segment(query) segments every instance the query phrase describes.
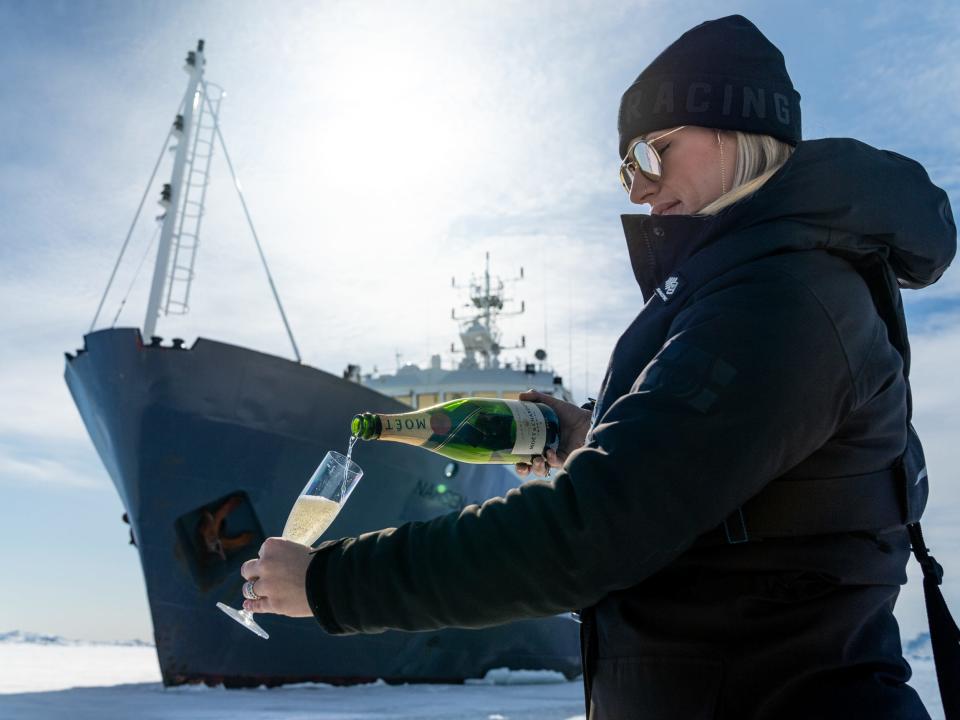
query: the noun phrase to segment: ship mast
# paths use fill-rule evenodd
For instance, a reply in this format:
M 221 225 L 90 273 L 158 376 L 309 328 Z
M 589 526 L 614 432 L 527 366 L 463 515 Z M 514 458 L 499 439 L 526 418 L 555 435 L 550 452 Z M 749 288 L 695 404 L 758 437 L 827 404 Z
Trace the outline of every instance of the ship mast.
M 164 204 L 169 203 L 163 218 L 156 260 L 144 325 L 143 335 L 148 338 L 154 335 L 162 298 L 167 282 L 171 249 L 180 203 L 184 172 L 193 124 L 193 115 L 202 99 L 198 87 L 202 79 L 204 63 L 204 41 L 200 39 L 196 51 L 190 51 L 187 56 L 185 69 L 190 75 L 182 104 L 183 112 L 177 118 L 174 135 L 177 139 L 174 162 L 168 196 L 164 192 Z
M 465 317 L 458 317 L 454 309 L 451 313 L 451 318 L 461 323 L 460 335 L 465 355 L 460 364 L 461 369 L 495 369 L 499 367 L 499 355 L 504 348 L 500 343 L 500 334 L 496 321 L 499 316 L 509 316 L 522 314 L 525 310 L 525 303 L 521 301 L 521 307 L 519 311 L 510 312 L 503 309 L 508 299 L 504 297 L 505 282 L 497 277 L 495 284 L 491 281 L 489 255 L 488 251 L 485 256 L 485 269 L 482 281 L 478 282 L 472 279 L 469 286 L 471 303 L 466 306 L 480 311 Z M 524 278 L 522 266 L 518 277 L 510 279 L 506 282 L 515 282 Z M 522 338 L 520 345 L 511 346 L 515 348 L 525 347 L 525 338 Z M 475 354 L 480 354 L 482 365 L 477 363 Z M 458 287 L 454 278 L 451 283 L 454 288 Z

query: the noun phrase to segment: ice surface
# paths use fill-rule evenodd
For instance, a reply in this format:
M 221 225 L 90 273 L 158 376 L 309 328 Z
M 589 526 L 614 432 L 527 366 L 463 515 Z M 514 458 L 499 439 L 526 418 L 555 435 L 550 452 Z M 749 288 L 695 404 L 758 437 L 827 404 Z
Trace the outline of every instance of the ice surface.
M 84 643 L 39 635 L 5 633 L 0 636 L 0 719 L 27 720 L 228 720 L 249 717 L 259 720 L 568 720 L 584 720 L 581 682 L 565 682 L 553 672 L 491 670 L 485 678 L 462 685 L 414 685 L 392 686 L 380 681 L 362 686 L 340 687 L 308 683 L 271 689 L 226 690 L 199 685 L 163 689 L 154 648 L 147 646 Z M 911 682 L 926 703 L 933 720 L 943 720 L 928 638 L 921 636 L 903 645 L 915 674 Z
M 9 717 L 2 711 L 3 699 L 2 694 L 66 689 L 73 687 L 99 686 L 132 683 L 160 682 L 160 673 L 155 649 L 150 647 L 132 647 L 76 644 L 64 645 L 21 643 L 2 643 L 0 649 L 0 718 Z
M 197 685 L 163 688 L 154 648 L 148 647 L 51 643 L 41 641 L 0 642 L 0 719 L 35 720 L 227 720 L 249 717 L 259 720 L 467 720 L 583 720 L 582 683 L 562 681 L 552 672 L 492 670 L 484 680 L 465 685 L 412 685 L 392 686 L 383 682 L 347 687 L 307 683 L 271 689 L 228 690 Z
M 502 685 L 531 684 L 546 684 L 567 682 L 564 676 L 561 672 L 547 670 L 511 670 L 506 667 L 488 670 L 483 679 L 466 679 L 465 684 Z

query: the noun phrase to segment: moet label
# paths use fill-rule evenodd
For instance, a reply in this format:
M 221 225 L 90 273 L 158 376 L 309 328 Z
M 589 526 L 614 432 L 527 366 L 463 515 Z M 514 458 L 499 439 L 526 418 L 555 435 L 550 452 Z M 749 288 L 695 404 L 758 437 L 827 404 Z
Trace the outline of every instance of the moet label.
M 405 439 L 418 445 L 433 435 L 429 413 L 416 413 L 414 414 L 399 414 L 395 415 L 385 414 L 380 414 L 381 424 L 381 437 L 388 438 Z
M 534 403 L 515 400 L 504 400 L 513 414 L 517 428 L 515 444 L 511 454 L 526 456 L 542 454 L 546 439 L 546 422 L 542 412 Z

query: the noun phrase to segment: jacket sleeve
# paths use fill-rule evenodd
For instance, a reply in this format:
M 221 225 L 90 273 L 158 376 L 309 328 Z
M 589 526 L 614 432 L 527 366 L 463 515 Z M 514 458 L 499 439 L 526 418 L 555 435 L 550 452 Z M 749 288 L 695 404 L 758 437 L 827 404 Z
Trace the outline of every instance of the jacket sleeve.
M 696 299 L 675 318 L 663 348 L 640 373 L 629 393 L 620 397 L 600 418 L 588 445 L 573 453 L 553 481 L 530 481 L 500 497 L 434 519 L 326 543 L 312 561 L 306 577 L 308 598 L 316 619 L 329 632 L 337 634 L 460 627 L 474 628 L 588 607 L 612 591 L 633 586 L 666 565 L 770 481 L 802 461 L 829 439 L 855 402 L 849 364 L 833 322 L 811 291 L 790 276 L 773 273 L 761 279 L 748 277 Z

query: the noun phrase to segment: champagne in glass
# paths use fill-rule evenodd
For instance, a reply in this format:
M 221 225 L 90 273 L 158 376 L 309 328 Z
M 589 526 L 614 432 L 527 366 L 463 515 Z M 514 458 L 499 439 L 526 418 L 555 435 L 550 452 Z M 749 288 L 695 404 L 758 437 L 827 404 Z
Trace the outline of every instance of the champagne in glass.
M 327 498 L 318 496 L 301 494 L 297 499 L 288 517 L 282 534 L 282 538 L 304 545 L 311 546 L 322 534 L 335 518 L 339 511 L 340 504 Z
M 362 476 L 363 470 L 346 456 L 331 450 L 325 456 L 296 500 L 288 516 L 282 535 L 284 539 L 310 547 L 328 528 Z M 253 618 L 253 613 L 243 609 L 237 610 L 219 601 L 216 606 L 246 628 L 267 640 L 270 636 Z

